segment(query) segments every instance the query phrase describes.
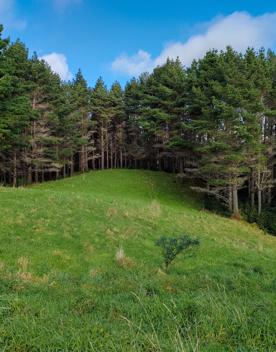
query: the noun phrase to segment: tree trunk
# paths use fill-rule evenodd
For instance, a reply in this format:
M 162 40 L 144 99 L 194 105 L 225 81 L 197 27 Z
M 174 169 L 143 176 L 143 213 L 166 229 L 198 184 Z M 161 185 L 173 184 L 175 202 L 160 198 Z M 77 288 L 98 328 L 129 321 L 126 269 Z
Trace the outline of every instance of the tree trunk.
M 229 186 L 229 197 L 228 204 L 229 212 L 232 213 L 233 211 L 233 193 L 232 186 Z
M 101 155 L 101 169 L 104 169 L 104 139 L 103 126 L 101 126 L 100 131 L 100 137 L 101 143 L 100 141 Z
M 108 134 L 108 130 L 106 127 L 106 166 L 108 170 L 109 168 L 109 141 Z
M 261 215 L 262 209 L 262 190 L 260 189 L 258 189 L 258 215 Z
M 111 138 L 110 147 L 110 168 L 113 169 L 113 143 Z
M 95 170 L 95 152 L 93 147 L 92 154 L 92 169 Z
M 271 187 L 269 187 L 268 190 L 268 200 L 267 200 L 269 205 L 271 205 L 272 200 L 272 196 Z
M 85 165 L 84 164 L 85 162 L 84 157 L 85 153 L 84 148 L 85 148 L 83 144 L 81 147 L 81 150 L 79 154 L 79 168 L 82 173 L 84 173 L 85 169 Z
M 13 187 L 16 187 L 17 185 L 17 157 L 16 152 L 14 152 L 13 157 Z
M 114 167 L 117 168 L 117 151 L 115 148 L 114 161 Z
M 254 208 L 255 204 L 255 193 L 254 189 L 251 188 L 250 195 L 251 208 Z
M 250 181 L 249 184 L 249 188 L 250 202 L 251 208 L 254 208 L 255 204 L 255 180 L 253 175 L 253 171 L 252 174 L 249 180 Z
M 124 160 L 123 167 L 127 167 L 128 158 L 126 152 L 125 152 L 124 156 Z
M 35 183 L 38 183 L 38 170 L 36 165 L 35 170 Z
M 84 161 L 85 165 L 84 163 L 85 171 L 88 171 L 88 158 L 87 145 L 85 145 L 84 150 Z
M 27 183 L 30 184 L 32 183 L 32 168 L 30 165 L 28 168 Z
M 258 193 L 258 215 L 260 215 L 262 210 L 262 197 L 261 180 L 261 173 L 259 169 L 258 171 L 257 185 Z
M 74 176 L 73 175 L 74 169 L 74 160 L 73 155 L 71 155 L 70 168 L 70 177 Z
M 120 168 L 123 168 L 123 153 L 121 148 L 120 151 Z
M 239 210 L 238 193 L 237 185 L 235 183 L 232 187 L 233 195 L 233 213 L 234 217 L 238 218 L 240 217 Z

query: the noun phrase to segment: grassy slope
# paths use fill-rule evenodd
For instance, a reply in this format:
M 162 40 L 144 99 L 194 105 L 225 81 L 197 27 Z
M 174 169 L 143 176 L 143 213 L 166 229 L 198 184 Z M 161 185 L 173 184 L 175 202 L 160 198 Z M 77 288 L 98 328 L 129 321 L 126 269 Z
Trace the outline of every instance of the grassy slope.
M 171 175 L 144 171 L 117 170 L 90 173 L 82 176 L 23 189 L 0 189 L 0 349 L 7 351 L 210 351 L 276 351 L 275 329 L 276 323 L 275 303 L 276 283 L 276 238 L 268 236 L 252 225 L 218 216 L 201 210 L 200 205 L 183 186 L 177 185 Z M 201 240 L 200 248 L 178 258 L 166 275 L 160 268 L 162 260 L 159 248 L 153 243 L 161 235 L 178 235 L 187 233 L 197 237 Z M 115 259 L 116 252 L 122 246 L 128 258 L 121 262 Z

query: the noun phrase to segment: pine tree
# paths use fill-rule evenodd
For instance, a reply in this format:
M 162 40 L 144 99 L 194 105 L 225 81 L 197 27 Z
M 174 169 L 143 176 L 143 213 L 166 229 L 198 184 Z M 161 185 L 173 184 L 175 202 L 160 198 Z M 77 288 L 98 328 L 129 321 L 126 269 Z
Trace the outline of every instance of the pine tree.
M 198 140 L 195 150 L 201 154 L 201 161 L 199 170 L 199 174 L 206 182 L 206 192 L 213 194 L 225 203 L 235 216 L 239 216 L 238 195 L 238 188 L 242 186 L 245 181 L 244 175 L 247 171 L 244 161 L 243 149 L 244 145 L 241 141 L 245 136 L 246 132 L 244 126 L 243 108 L 241 104 L 242 97 L 240 93 L 243 84 L 241 71 L 242 67 L 242 57 L 229 47 L 226 52 L 220 54 L 215 51 L 208 52 L 204 58 L 193 65 L 189 73 L 193 75 L 191 91 L 189 98 L 188 105 L 191 113 L 194 117 L 191 123 L 195 134 Z
M 0 23 L 0 102 L 2 102 L 8 97 L 10 91 L 9 86 L 10 88 L 9 78 L 5 72 L 3 63 L 5 51 L 9 44 L 9 39 L 2 39 L 3 26 Z M 8 132 L 7 125 L 2 115 L 3 114 L 4 106 L 0 103 L 0 174 L 4 175 L 4 179 L 6 174 L 5 163 L 5 159 L 4 152 L 7 146 L 5 144 L 5 137 Z
M 24 45 L 19 40 L 6 48 L 0 63 L 0 67 L 2 86 L 2 93 L 6 97 L 2 100 L 0 109 L 1 131 L 2 140 L 1 147 L 5 154 L 3 163 L 4 169 L 9 170 L 7 176 L 14 187 L 18 184 L 18 178 L 23 176 L 24 164 L 23 165 L 22 155 L 28 143 L 30 137 L 27 128 L 33 115 L 29 93 L 30 93 L 30 86 L 29 75 L 30 67 L 28 59 L 28 52 Z
M 109 168 L 109 139 L 108 137 L 110 125 L 110 120 L 109 97 L 109 93 L 106 87 L 102 78 L 99 78 L 91 94 L 91 104 L 92 120 L 93 124 L 97 131 L 98 148 L 100 155 L 100 163 L 99 167 L 102 169 Z
M 89 138 L 89 121 L 90 117 L 89 110 L 89 90 L 86 82 L 80 70 L 79 70 L 72 84 L 71 95 L 71 104 L 72 112 L 75 116 L 78 121 L 78 128 L 80 135 L 79 141 L 80 145 L 79 156 L 79 171 L 83 172 L 88 170 Z
M 59 155 L 59 140 L 57 136 L 58 117 L 56 111 L 56 100 L 59 94 L 60 86 L 61 82 L 59 77 L 51 71 L 50 67 L 45 62 L 38 59 L 36 54 L 34 54 L 30 61 L 31 83 L 31 93 L 30 93 L 34 117 L 31 122 L 30 131 L 31 138 L 30 142 L 30 146 L 27 150 L 26 156 L 26 160 L 28 164 L 28 183 L 31 183 L 33 179 L 33 173 L 35 182 L 39 182 L 39 177 L 43 181 L 47 173 L 49 178 L 52 172 L 58 177 L 62 164 Z
M 136 160 L 140 167 L 146 167 L 145 161 L 146 157 L 146 152 L 144 136 L 144 132 L 140 123 L 141 117 L 142 104 L 142 100 L 144 89 L 145 80 L 141 79 L 138 80 L 134 78 L 126 84 L 124 95 L 124 105 L 126 120 L 125 124 L 126 126 L 126 148 L 128 159 Z
M 126 145 L 125 120 L 124 97 L 124 93 L 119 83 L 115 82 L 112 86 L 110 90 L 109 97 L 109 110 L 110 122 L 111 124 L 109 141 L 110 147 L 110 166 L 111 168 L 120 166 L 122 169 L 123 165 L 123 155 L 126 154 Z

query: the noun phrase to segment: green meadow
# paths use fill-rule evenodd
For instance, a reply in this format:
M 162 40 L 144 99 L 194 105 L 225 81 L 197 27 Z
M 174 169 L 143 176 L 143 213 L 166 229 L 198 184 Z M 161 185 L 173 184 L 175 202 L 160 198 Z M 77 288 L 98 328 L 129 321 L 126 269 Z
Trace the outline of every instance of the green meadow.
M 242 221 L 222 217 L 204 210 L 200 197 L 192 193 L 188 186 L 180 184 L 174 176 L 157 172 L 129 170 L 110 170 L 93 172 L 71 178 L 18 189 L 0 187 L 0 350 L 24 352 L 43 351 L 205 351 L 276 351 L 276 237 L 269 236 L 255 226 Z M 162 268 L 163 260 L 161 250 L 155 243 L 160 236 L 179 236 L 185 234 L 200 240 L 200 246 L 178 256 L 166 273 Z

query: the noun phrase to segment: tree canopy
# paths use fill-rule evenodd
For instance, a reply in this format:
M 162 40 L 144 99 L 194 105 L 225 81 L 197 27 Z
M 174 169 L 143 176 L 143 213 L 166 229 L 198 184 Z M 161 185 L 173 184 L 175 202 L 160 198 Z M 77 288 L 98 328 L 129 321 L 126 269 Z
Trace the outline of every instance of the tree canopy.
M 71 82 L 63 82 L 43 60 L 38 59 L 36 54 L 30 57 L 27 49 L 21 41 L 11 42 L 1 36 L 4 27 L 0 26 L 0 179 L 2 184 L 16 186 L 69 176 L 76 171 L 84 172 L 90 169 L 121 168 L 146 168 L 177 173 L 179 177 L 193 179 L 194 189 L 214 197 L 227 207 L 232 214 L 239 216 L 239 201 L 241 197 L 261 214 L 264 204 L 270 204 L 275 197 L 274 174 L 275 165 L 276 105 L 276 55 L 271 51 L 256 51 L 250 47 L 244 54 L 234 51 L 230 46 L 224 51 L 208 51 L 203 58 L 195 61 L 187 68 L 183 67 L 179 59 L 167 61 L 164 65 L 129 81 L 123 89 L 117 81 L 108 89 L 102 78 L 98 79 L 94 87 L 89 87 L 80 70 Z

